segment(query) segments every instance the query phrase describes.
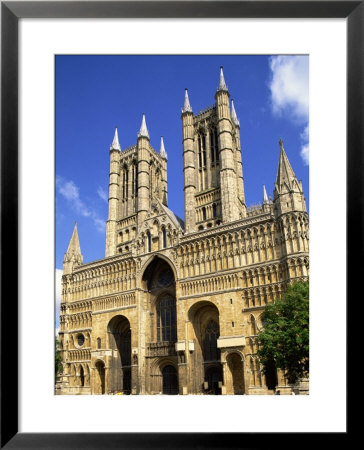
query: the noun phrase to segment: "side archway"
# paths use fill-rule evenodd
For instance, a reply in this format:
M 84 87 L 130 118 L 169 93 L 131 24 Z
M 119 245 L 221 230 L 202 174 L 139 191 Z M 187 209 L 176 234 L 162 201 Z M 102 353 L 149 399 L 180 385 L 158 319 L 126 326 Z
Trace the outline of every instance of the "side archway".
M 237 395 L 241 395 L 245 394 L 244 364 L 243 360 L 240 354 L 236 352 L 232 352 L 227 355 L 226 360 L 229 371 L 229 376 L 230 380 L 227 384 L 228 392 L 230 394 Z
M 95 377 L 94 394 L 104 395 L 105 393 L 105 363 L 101 360 L 97 360 L 95 364 L 95 368 L 96 372 Z
M 125 394 L 131 394 L 131 330 L 129 321 L 125 316 L 117 315 L 110 320 L 107 328 L 109 339 L 109 348 L 113 350 L 114 357 L 112 359 L 110 363 L 109 386 L 109 390 L 112 392 L 122 392 Z
M 188 317 L 190 322 L 189 336 L 195 343 L 195 350 L 192 358 L 193 372 L 195 373 L 193 391 L 214 394 L 221 394 L 221 386 L 223 382 L 223 375 L 220 350 L 217 345 L 217 341 L 220 335 L 219 310 L 212 302 L 206 301 L 200 301 L 191 306 L 188 313 Z

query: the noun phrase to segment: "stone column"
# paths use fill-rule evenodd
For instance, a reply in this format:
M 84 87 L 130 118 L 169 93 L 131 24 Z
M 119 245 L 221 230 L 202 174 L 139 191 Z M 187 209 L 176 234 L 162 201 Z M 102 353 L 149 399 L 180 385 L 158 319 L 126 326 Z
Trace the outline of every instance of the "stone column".
M 107 257 L 116 254 L 116 233 L 117 213 L 119 198 L 119 191 L 120 159 L 120 150 L 111 147 L 110 152 L 110 162 L 109 185 L 109 206 L 108 219 L 106 225 L 106 243 L 105 256 Z
M 222 204 L 222 218 L 224 223 L 228 223 L 239 219 L 239 211 L 237 205 L 237 190 L 235 164 L 235 159 L 232 141 L 232 128 L 229 103 L 229 94 L 227 90 L 218 90 L 215 96 L 218 121 L 219 151 L 220 169 L 221 204 Z
M 183 150 L 184 172 L 184 186 L 185 208 L 185 224 L 186 232 L 188 233 L 195 230 L 195 226 L 196 222 L 195 213 L 196 173 L 196 169 L 195 165 L 196 157 L 194 147 L 194 138 L 193 115 L 192 111 L 186 111 L 182 113 L 183 137 Z
M 150 201 L 149 188 L 150 184 L 149 179 L 150 174 L 149 171 L 149 138 L 143 136 L 139 136 L 137 145 L 138 147 L 138 214 L 138 225 L 140 229 L 140 227 L 144 221 L 145 218 L 150 207 Z

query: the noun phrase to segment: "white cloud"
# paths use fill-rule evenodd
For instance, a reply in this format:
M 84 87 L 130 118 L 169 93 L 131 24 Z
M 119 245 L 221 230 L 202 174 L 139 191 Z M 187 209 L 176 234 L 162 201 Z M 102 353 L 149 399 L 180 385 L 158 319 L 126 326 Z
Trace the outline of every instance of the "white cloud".
M 104 220 L 97 218 L 93 218 L 94 224 L 96 228 L 99 232 L 104 232 L 106 228 L 106 225 Z
M 271 105 L 273 114 L 277 116 L 284 116 L 296 124 L 304 125 L 304 128 L 300 135 L 301 143 L 300 155 L 305 165 L 309 165 L 309 129 L 308 125 L 309 117 L 309 60 L 308 56 L 301 55 L 293 56 L 285 56 L 274 56 L 270 58 L 269 62 L 271 73 L 271 77 L 269 85 L 271 96 Z
M 309 165 L 309 146 L 307 145 L 303 145 L 301 148 L 300 154 L 305 164 L 305 165 Z
M 308 56 L 299 55 L 297 56 L 274 56 L 270 58 L 271 79 L 269 86 L 271 93 L 271 102 L 273 113 L 279 117 L 283 114 L 288 115 L 293 121 L 302 121 L 306 122 L 308 120 L 309 106 L 309 61 Z
M 305 165 L 309 165 L 309 126 L 307 125 L 304 129 L 300 136 L 302 143 L 300 154 L 302 158 Z
M 56 180 L 56 185 L 60 194 L 68 201 L 69 201 L 77 212 L 81 215 L 88 218 L 91 214 L 91 212 L 80 198 L 79 193 L 79 189 L 72 180 L 68 181 L 57 175 Z
M 108 195 L 105 189 L 99 186 L 97 190 L 97 194 L 98 194 L 100 198 L 106 202 L 108 202 Z
M 74 210 L 79 214 L 84 217 L 89 217 L 93 222 L 96 228 L 100 232 L 104 232 L 105 228 L 105 221 L 99 217 L 96 211 L 86 205 L 84 201 L 81 200 L 79 193 L 79 189 L 72 180 L 66 180 L 60 176 L 56 176 L 56 186 L 59 192 L 69 203 Z

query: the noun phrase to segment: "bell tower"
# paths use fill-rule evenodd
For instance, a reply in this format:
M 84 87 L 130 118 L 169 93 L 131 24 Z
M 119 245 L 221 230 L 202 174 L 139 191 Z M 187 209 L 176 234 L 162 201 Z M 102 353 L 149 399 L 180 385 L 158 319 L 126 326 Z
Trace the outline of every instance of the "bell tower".
M 106 245 L 105 256 L 107 257 L 130 252 L 133 241 L 149 210 L 153 199 L 158 199 L 167 207 L 167 154 L 162 136 L 159 153 L 150 145 L 150 138 L 146 123 L 145 115 L 143 114 L 142 121 L 137 138 L 137 143 L 129 147 L 121 149 L 117 129 L 115 129 L 114 139 L 110 148 L 109 199 L 108 219 L 106 225 Z
M 217 226 L 223 223 L 230 223 L 246 216 L 246 212 L 240 141 L 240 125 L 233 102 L 230 109 L 230 95 L 224 79 L 223 69 L 221 66 L 219 85 L 215 97 L 216 103 L 200 111 L 194 115 L 189 100 L 187 88 L 185 92 L 185 101 L 181 116 L 182 122 L 184 174 L 185 214 L 185 225 L 187 233 Z

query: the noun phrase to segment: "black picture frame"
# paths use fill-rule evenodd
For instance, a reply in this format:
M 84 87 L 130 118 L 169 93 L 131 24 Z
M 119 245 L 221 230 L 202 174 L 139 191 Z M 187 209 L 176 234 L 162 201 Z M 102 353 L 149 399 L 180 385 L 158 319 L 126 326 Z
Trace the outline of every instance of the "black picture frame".
M 255 1 L 113 1 L 71 2 L 53 1 L 1 1 L 1 8 L 1 263 L 1 360 L 0 364 L 1 398 L 1 448 L 12 449 L 84 449 L 124 448 L 131 449 L 148 448 L 157 449 L 208 448 L 212 449 L 272 447 L 272 439 L 276 440 L 277 434 L 264 433 L 258 436 L 254 433 L 52 433 L 18 433 L 18 340 L 18 324 L 9 319 L 18 316 L 18 175 L 18 21 L 22 18 L 204 18 L 347 18 L 347 217 L 347 301 L 357 289 L 363 265 L 354 255 L 363 255 L 363 196 L 364 102 L 364 1 Z M 296 436 L 279 433 L 279 446 L 285 448 Z M 313 436 L 309 432 L 300 437 L 300 445 Z M 350 429 L 348 425 L 347 433 L 339 433 L 334 439 L 348 438 Z M 7 338 L 11 333 L 11 345 Z M 319 436 L 315 433 L 316 443 Z

